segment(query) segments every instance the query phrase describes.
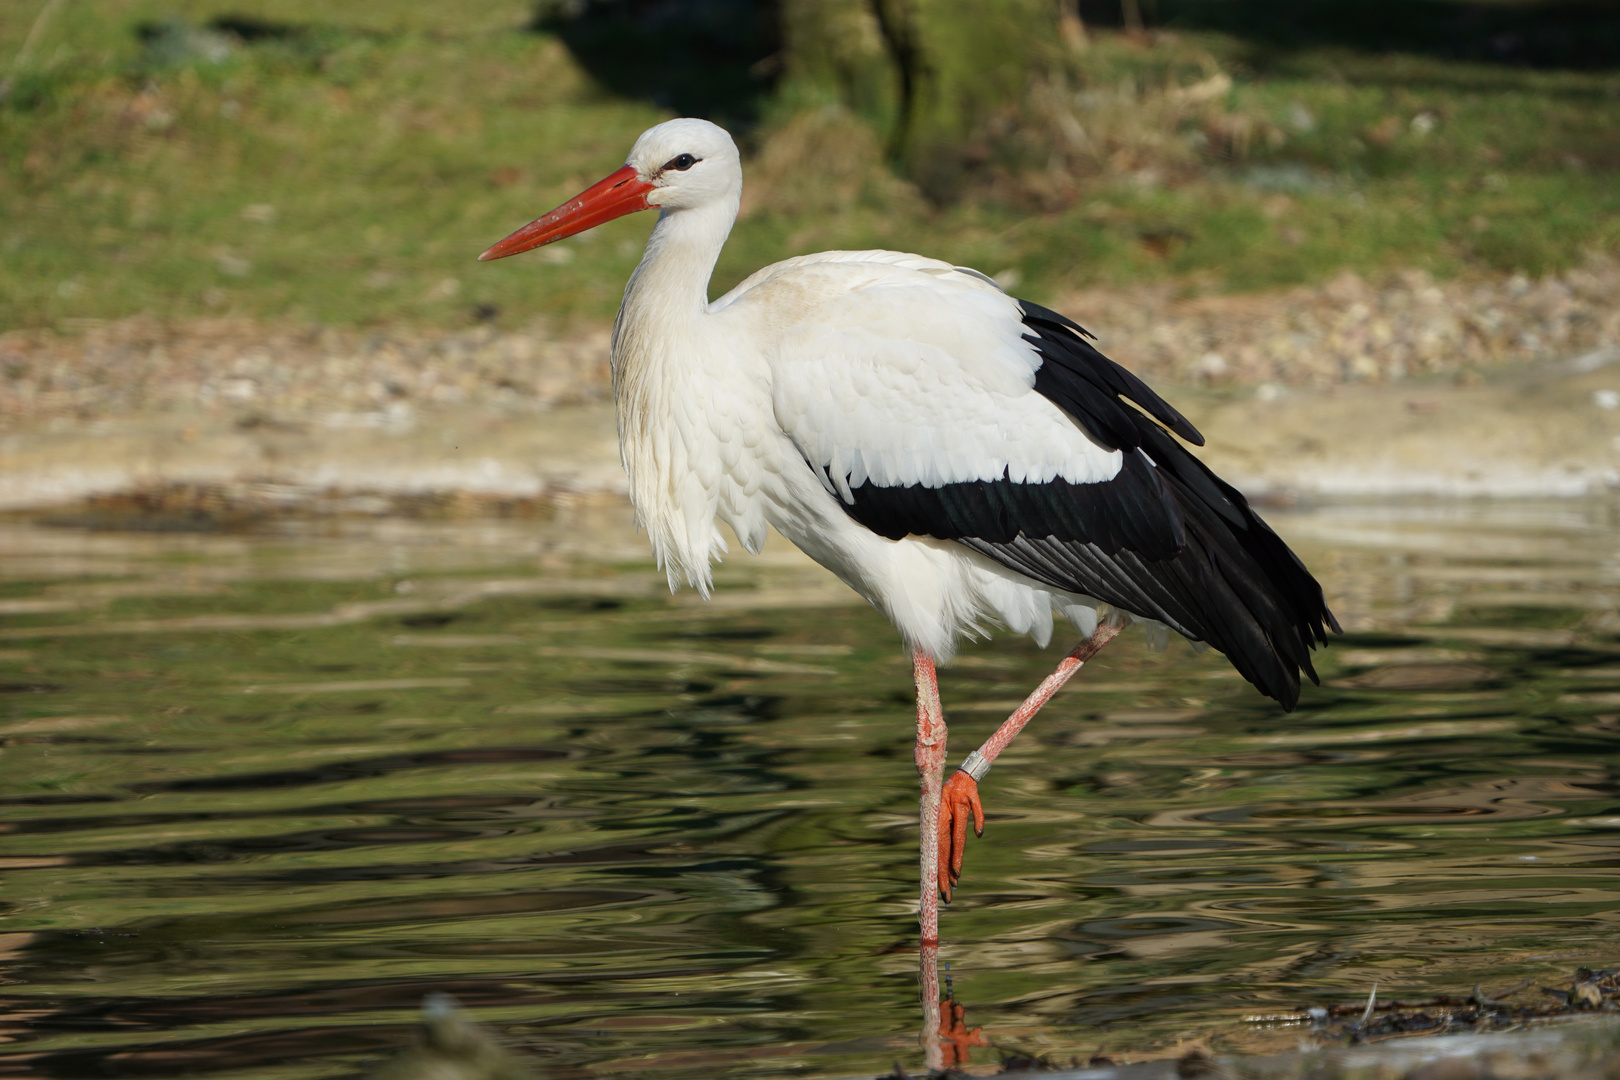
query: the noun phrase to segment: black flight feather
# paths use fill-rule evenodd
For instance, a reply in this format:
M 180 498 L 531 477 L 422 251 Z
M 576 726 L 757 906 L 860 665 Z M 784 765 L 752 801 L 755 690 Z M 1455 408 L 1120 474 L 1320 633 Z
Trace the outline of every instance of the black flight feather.
M 1301 671 L 1317 681 L 1309 652 L 1338 626 L 1314 577 L 1238 493 L 1189 453 L 1169 432 L 1201 446 L 1204 439 L 1190 423 L 1136 377 L 1090 346 L 1081 327 L 1040 306 L 1022 300 L 1026 337 L 1042 356 L 1034 389 L 1069 413 L 1095 440 L 1123 453 L 1121 469 L 1110 481 L 1074 484 L 1059 478 L 1043 483 L 1014 483 L 1006 471 L 999 479 L 950 483 L 935 487 L 852 485 L 852 501 L 840 500 L 851 517 L 890 540 L 919 534 L 957 542 L 1054 589 L 1086 595 L 1167 625 L 1224 653 L 1247 680 L 1290 710 L 1298 703 Z
M 1042 356 L 1043 364 L 1036 374 L 1036 390 L 1084 422 L 1089 432 L 1112 449 L 1136 448 L 1129 414 L 1135 412 L 1118 399 L 1133 401 L 1164 426 L 1193 445 L 1202 446 L 1205 440 L 1195 427 L 1136 376 L 1103 355 L 1088 342 L 1089 332 L 1064 316 L 1026 300 L 1020 300 L 1026 331 L 1023 336 Z

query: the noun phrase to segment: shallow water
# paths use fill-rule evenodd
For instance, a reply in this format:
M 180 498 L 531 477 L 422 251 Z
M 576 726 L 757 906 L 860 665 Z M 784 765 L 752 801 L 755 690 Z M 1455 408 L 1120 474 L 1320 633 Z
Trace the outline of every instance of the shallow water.
M 406 1044 L 423 995 L 446 990 L 557 1078 L 635 1071 L 665 1077 L 863 1076 L 921 1065 L 915 938 L 915 796 L 909 666 L 887 624 L 818 570 L 782 549 L 726 563 L 714 603 L 669 594 L 619 510 L 570 510 L 547 522 L 290 524 L 252 535 L 96 532 L 16 521 L 0 526 L 0 856 L 7 918 L 0 928 L 0 1076 L 349 1076 Z M 991 822 L 942 925 L 942 961 L 969 1028 L 983 1026 L 976 1066 L 1012 1053 L 1141 1055 L 1191 1033 L 1231 1047 L 1293 1044 L 1289 1010 L 1383 993 L 1408 997 L 1563 978 L 1577 964 L 1614 965 L 1619 947 L 1620 530 L 1611 503 L 1342 506 L 1270 516 L 1318 573 L 1349 633 L 1322 658 L 1323 682 L 1286 718 L 1211 653 L 1151 652 L 1135 633 L 1108 647 L 1003 756 L 983 787 Z M 942 680 L 955 761 L 978 742 L 1061 654 L 1005 637 L 972 647 Z

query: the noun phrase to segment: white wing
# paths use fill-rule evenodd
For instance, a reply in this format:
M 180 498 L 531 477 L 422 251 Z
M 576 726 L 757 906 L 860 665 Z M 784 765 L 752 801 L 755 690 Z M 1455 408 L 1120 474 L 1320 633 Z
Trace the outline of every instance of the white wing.
M 916 256 L 887 252 L 827 252 L 770 266 L 712 305 L 763 319 L 776 420 L 800 451 L 846 501 L 859 485 L 936 487 L 963 481 L 1008 479 L 1021 483 L 1044 483 L 1058 476 L 1074 484 L 1110 480 L 1120 469 L 1120 453 L 1099 447 L 1068 414 L 1033 389 L 1042 358 L 1026 340 L 1019 305 L 980 274 Z

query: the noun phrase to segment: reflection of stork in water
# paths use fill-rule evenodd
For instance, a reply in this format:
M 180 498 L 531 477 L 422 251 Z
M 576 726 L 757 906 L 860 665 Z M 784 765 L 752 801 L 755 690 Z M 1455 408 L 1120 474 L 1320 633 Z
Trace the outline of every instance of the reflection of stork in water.
M 1313 577 L 1236 492 L 1191 456 L 1171 434 L 1201 445 L 1199 432 L 1143 383 L 1092 348 L 1083 329 L 1046 308 L 1007 296 L 983 274 L 927 258 L 885 251 L 823 252 L 769 265 L 711 304 L 707 283 L 739 208 L 742 168 L 728 133 L 705 121 L 681 118 L 652 127 L 638 139 L 622 169 L 484 252 L 485 260 L 516 254 L 641 209 L 660 209 L 644 256 L 628 284 L 613 334 L 612 369 L 622 455 L 639 521 L 673 584 L 682 578 L 707 594 L 713 562 L 726 550 L 721 521 L 753 552 L 772 526 L 894 620 L 913 656 L 918 708 L 915 760 L 921 777 L 921 934 L 926 946 L 938 942 L 937 895 L 948 899 L 960 869 L 968 817 L 983 831 L 977 783 L 994 758 L 1074 671 L 1133 618 L 1215 646 L 1264 693 L 1292 708 L 1313 647 L 1336 624 Z M 934 666 L 988 622 L 1048 641 L 1055 614 L 1071 620 L 1087 638 L 941 789 L 946 733 Z

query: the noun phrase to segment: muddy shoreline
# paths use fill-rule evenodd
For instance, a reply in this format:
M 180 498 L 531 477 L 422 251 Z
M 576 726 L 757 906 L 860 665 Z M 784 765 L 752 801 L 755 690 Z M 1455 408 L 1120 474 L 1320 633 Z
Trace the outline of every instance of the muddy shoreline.
M 457 331 L 343 330 L 220 319 L 173 325 L 140 318 L 0 336 L 0 510 L 21 511 L 111 501 L 195 509 L 213 503 L 254 515 L 295 507 L 314 511 L 516 513 L 552 499 L 622 495 L 602 325 L 559 331 L 539 323 L 516 331 L 481 324 Z M 1620 265 L 1596 261 L 1558 277 L 1436 284 L 1420 273 L 1398 274 L 1376 285 L 1347 274 L 1322 287 L 1251 296 L 1186 297 L 1159 288 L 1069 296 L 1059 307 L 1096 331 L 1104 350 L 1148 379 L 1207 434 L 1206 461 L 1252 495 L 1281 500 L 1346 497 L 1588 495 L 1620 484 Z

